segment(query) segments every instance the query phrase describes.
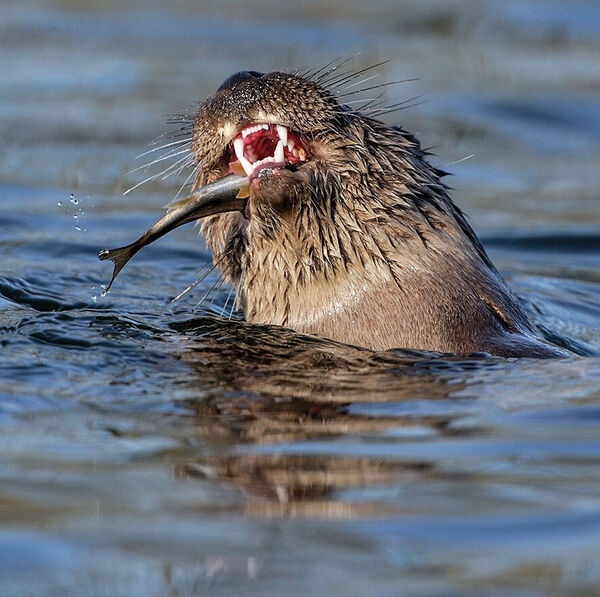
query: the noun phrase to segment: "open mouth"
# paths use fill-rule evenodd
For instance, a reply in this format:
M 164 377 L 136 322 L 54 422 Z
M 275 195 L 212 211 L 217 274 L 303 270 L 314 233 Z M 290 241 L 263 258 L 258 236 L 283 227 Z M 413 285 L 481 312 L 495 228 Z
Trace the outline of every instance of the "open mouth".
M 282 125 L 266 124 L 257 124 L 243 128 L 231 142 L 229 167 L 231 172 L 239 174 L 246 174 L 251 181 L 257 177 L 262 170 L 288 167 L 296 165 L 307 160 L 307 152 L 299 135 Z

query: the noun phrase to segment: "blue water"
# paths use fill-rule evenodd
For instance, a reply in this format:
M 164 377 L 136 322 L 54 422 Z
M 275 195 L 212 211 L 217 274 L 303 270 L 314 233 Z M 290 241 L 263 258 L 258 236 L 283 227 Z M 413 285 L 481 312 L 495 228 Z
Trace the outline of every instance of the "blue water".
M 600 35 L 596 2 L 425 3 L 381 2 L 377 9 L 359 2 L 276 5 L 263 0 L 257 3 L 145 4 L 8 2 L 0 26 L 0 202 L 0 595 L 194 595 L 198 594 L 301 595 L 540 595 L 595 594 L 600 583 L 600 174 L 598 104 Z M 141 252 L 121 273 L 109 295 L 101 296 L 111 268 L 95 258 L 99 248 L 125 245 L 143 232 L 177 191 L 183 178 L 152 181 L 124 197 L 122 193 L 151 173 L 129 171 L 145 162 L 136 159 L 165 128 L 163 115 L 180 110 L 212 92 L 228 74 L 243 68 L 267 70 L 317 64 L 358 51 L 355 68 L 392 58 L 378 69 L 382 81 L 421 77 L 388 90 L 390 103 L 424 92 L 426 102 L 389 116 L 435 148 L 434 162 L 452 172 L 453 198 L 469 215 L 488 252 L 546 337 L 571 349 L 574 356 L 557 361 L 507 360 L 479 355 L 459 357 L 398 350 L 380 354 L 270 327 L 246 325 L 231 309 L 226 286 L 197 306 L 216 279 L 214 273 L 177 303 L 170 300 L 195 280 L 210 257 L 192 226 L 177 230 Z

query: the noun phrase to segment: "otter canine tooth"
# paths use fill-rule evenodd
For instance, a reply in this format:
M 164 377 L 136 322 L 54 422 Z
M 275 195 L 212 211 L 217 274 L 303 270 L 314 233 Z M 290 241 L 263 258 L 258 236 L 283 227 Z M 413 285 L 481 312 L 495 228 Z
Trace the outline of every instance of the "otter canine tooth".
M 247 175 L 250 176 L 253 170 L 252 164 L 243 156 L 239 158 L 239 160 Z
M 276 163 L 284 162 L 285 161 L 284 154 L 284 147 L 283 140 L 280 140 L 277 145 L 273 156 Z
M 277 125 L 276 128 L 278 134 L 284 146 L 288 145 L 287 144 L 288 131 L 287 128 L 281 125 Z
M 244 150 L 244 143 L 241 138 L 237 137 L 234 141 L 234 149 L 237 157 L 244 170 L 249 177 L 253 169 L 251 163 L 245 158 L 243 154 Z
M 236 155 L 239 159 L 243 158 L 244 147 L 244 143 L 242 138 L 237 137 L 236 139 L 235 137 L 233 144 L 234 144 L 234 148 Z

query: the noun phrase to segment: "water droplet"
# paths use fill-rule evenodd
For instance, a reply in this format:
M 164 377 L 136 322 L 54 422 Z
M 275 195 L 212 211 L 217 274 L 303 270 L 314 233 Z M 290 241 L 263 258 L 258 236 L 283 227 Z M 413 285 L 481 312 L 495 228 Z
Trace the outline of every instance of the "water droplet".
M 70 201 L 75 205 L 77 205 L 79 201 L 76 199 L 73 193 L 71 193 L 70 196 Z
M 78 225 L 76 225 L 75 228 L 77 231 L 81 231 L 81 227 Z
M 97 295 L 93 295 L 91 298 L 94 303 L 97 302 Z
M 77 213 L 76 215 L 75 213 L 73 216 L 73 219 L 77 219 L 78 217 Z
M 57 204 L 60 208 L 63 204 L 62 203 L 62 202 L 63 201 L 58 201 Z

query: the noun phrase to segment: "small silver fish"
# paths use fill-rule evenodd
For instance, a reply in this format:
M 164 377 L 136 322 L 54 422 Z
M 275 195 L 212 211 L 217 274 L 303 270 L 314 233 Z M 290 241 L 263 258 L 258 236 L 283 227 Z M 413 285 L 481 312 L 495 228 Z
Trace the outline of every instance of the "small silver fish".
M 104 292 L 108 292 L 117 275 L 134 255 L 144 247 L 181 225 L 215 214 L 233 211 L 243 210 L 246 204 L 248 177 L 231 174 L 212 183 L 199 188 L 189 197 L 168 206 L 166 214 L 160 218 L 136 241 L 126 246 L 110 250 L 105 248 L 98 253 L 99 260 L 111 260 L 114 264 L 112 277 Z

